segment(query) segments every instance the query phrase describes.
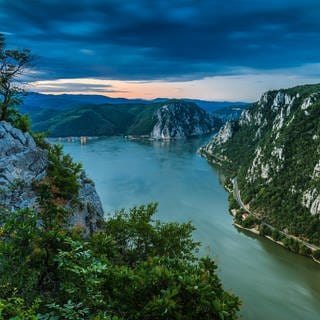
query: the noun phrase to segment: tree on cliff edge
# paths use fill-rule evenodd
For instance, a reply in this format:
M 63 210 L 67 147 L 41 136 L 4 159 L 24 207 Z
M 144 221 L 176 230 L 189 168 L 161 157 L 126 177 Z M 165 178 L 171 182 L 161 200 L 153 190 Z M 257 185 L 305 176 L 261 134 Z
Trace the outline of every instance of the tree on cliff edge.
M 0 121 L 10 121 L 12 116 L 14 117 L 15 111 L 14 107 L 18 105 L 21 101 L 21 96 L 24 92 L 19 83 L 19 79 L 24 73 L 31 60 L 30 50 L 26 49 L 20 50 L 14 50 L 6 49 L 5 39 L 4 35 L 0 33 Z

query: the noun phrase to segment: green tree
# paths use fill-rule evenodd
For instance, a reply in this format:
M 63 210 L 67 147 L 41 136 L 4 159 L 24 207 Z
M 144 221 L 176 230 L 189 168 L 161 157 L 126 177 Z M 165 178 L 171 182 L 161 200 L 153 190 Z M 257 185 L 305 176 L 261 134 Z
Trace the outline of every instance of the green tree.
M 260 221 L 255 217 L 253 215 L 249 215 L 247 218 L 242 221 L 242 226 L 246 228 L 252 228 L 256 226 L 257 225 L 259 225 Z
M 229 204 L 230 209 L 239 209 L 239 205 L 234 196 L 233 193 L 229 193 L 229 198 L 228 196 Z
M 20 116 L 16 111 L 15 107 L 20 104 L 22 95 L 23 95 L 24 91 L 18 84 L 21 77 L 25 72 L 31 61 L 32 57 L 29 50 L 26 49 L 22 50 L 14 50 L 6 49 L 6 45 L 4 35 L 0 33 L 0 121 L 21 121 Z M 26 125 L 26 119 L 22 120 L 24 125 Z
M 299 243 L 299 254 L 305 255 L 306 256 L 310 256 L 312 252 L 311 249 L 304 245 L 305 244 Z
M 260 230 L 260 235 L 263 236 L 270 236 L 271 234 L 271 230 L 267 225 L 263 224 L 261 224 L 260 228 L 259 232 Z
M 312 255 L 315 259 L 320 260 L 320 250 L 315 250 L 317 251 L 314 251 Z
M 271 236 L 275 241 L 279 241 L 281 240 L 281 236 L 280 232 L 276 229 L 273 229 L 271 235 Z
M 99 319 L 104 320 L 137 319 L 218 319 L 231 320 L 236 319 L 240 303 L 237 297 L 224 290 L 216 272 L 217 267 L 214 261 L 209 258 L 200 258 L 195 254 L 199 244 L 193 241 L 191 236 L 194 228 L 191 224 L 162 223 L 152 218 L 158 206 L 152 205 L 136 207 L 128 211 L 122 210 L 105 222 L 101 229 L 90 238 L 84 239 L 79 231 L 63 229 L 59 224 L 46 226 L 38 222 L 37 215 L 28 210 L 5 214 L 1 217 L 3 222 L 0 233 L 0 282 L 2 286 L 0 292 L 0 312 L 6 317 L 18 319 Z

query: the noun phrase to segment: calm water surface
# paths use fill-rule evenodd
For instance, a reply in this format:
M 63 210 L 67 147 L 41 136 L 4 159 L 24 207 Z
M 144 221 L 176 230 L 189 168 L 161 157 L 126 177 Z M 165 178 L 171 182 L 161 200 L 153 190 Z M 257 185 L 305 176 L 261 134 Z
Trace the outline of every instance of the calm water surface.
M 90 178 L 94 180 L 106 212 L 111 213 L 120 208 L 126 208 L 155 201 L 159 202 L 159 210 L 157 217 L 164 221 L 184 221 L 191 220 L 197 229 L 194 236 L 203 243 L 202 253 L 214 256 L 219 266 L 219 272 L 225 287 L 240 296 L 243 302 L 241 313 L 241 319 L 268 320 L 320 320 L 320 266 L 308 259 L 291 253 L 265 239 L 240 232 L 232 226 L 232 218 L 228 212 L 227 192 L 223 189 L 218 172 L 195 152 L 206 140 L 198 139 L 190 141 L 176 142 L 133 142 L 117 137 L 93 140 L 83 147 L 78 143 L 65 143 L 65 151 L 71 154 L 75 160 L 82 162 Z

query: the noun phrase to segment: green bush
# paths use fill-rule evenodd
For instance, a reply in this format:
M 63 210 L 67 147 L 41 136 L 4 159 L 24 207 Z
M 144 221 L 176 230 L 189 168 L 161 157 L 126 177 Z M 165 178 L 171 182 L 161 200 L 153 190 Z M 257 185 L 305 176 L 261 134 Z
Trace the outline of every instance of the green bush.
M 312 252 L 311 249 L 304 245 L 305 244 L 299 243 L 299 249 L 298 253 L 302 255 L 309 256 L 310 256 Z
M 239 205 L 235 198 L 234 197 L 233 193 L 230 193 L 228 198 L 229 202 L 229 208 L 232 209 L 239 209 Z
M 50 145 L 48 152 L 48 156 L 49 164 L 47 170 L 47 175 L 44 180 L 37 184 L 36 187 L 41 199 L 45 201 L 47 198 L 54 199 L 71 200 L 78 196 L 79 186 L 80 188 L 79 180 L 82 168 L 81 164 L 73 162 L 72 157 L 63 153 L 62 146 L 58 145 Z
M 260 223 L 260 221 L 252 215 L 249 215 L 247 218 L 242 221 L 242 226 L 246 228 L 252 228 Z
M 276 229 L 273 229 L 271 233 L 271 237 L 276 241 L 280 241 L 281 240 L 281 236 L 280 232 Z
M 240 211 L 237 211 L 237 212 L 234 219 L 235 221 L 235 223 L 242 225 L 242 214 L 244 214 Z
M 14 297 L 12 298 L 0 299 L 0 320 L 8 320 L 6 319 L 15 320 L 39 320 L 39 318 L 36 314 L 35 309 L 38 308 L 38 301 L 35 301 L 35 304 L 30 307 L 27 307 L 24 300 L 22 298 Z
M 262 223 L 260 228 L 259 232 L 260 230 L 260 235 L 263 236 L 270 236 L 272 234 L 271 230 L 267 225 L 263 224 Z
M 224 290 L 216 273 L 217 267 L 214 261 L 209 258 L 199 258 L 196 254 L 199 244 L 191 239 L 194 228 L 190 223 L 162 223 L 152 218 L 158 206 L 151 205 L 132 208 L 129 212 L 122 210 L 105 222 L 100 231 L 93 234 L 90 239 L 84 240 L 79 230 L 66 230 L 58 224 L 39 224 L 37 215 L 28 209 L 8 214 L 3 214 L 1 218 L 3 222 L 0 232 L 0 282 L 2 286 L 0 293 L 2 309 L 14 319 L 103 319 L 107 320 L 136 319 L 235 319 L 240 304 L 238 298 Z M 21 306 L 16 308 L 11 307 L 13 296 L 21 299 Z
M 315 259 L 320 260 L 320 250 L 315 250 L 317 251 L 314 251 L 312 255 Z
M 45 140 L 48 135 L 49 134 L 44 132 L 36 133 L 35 133 L 31 131 L 28 133 L 30 133 L 34 140 L 37 146 L 43 149 L 48 150 L 50 149 L 50 144 Z
M 11 112 L 13 113 L 8 120 L 9 121 L 11 122 L 13 126 L 19 129 L 24 132 L 30 132 L 31 130 L 31 124 L 30 119 L 28 115 L 23 115 L 18 112 L 18 111 L 15 110 Z
M 295 253 L 300 253 L 301 250 L 305 250 L 301 248 L 301 244 L 297 241 L 291 238 L 287 237 L 284 237 L 282 241 L 285 247 L 291 251 Z

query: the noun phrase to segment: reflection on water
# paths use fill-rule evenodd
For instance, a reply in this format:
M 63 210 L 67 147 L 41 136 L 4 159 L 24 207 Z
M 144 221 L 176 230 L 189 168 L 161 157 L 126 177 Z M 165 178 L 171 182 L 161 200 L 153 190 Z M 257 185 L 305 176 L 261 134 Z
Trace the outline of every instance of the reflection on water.
M 159 210 L 157 217 L 165 221 L 184 221 L 191 220 L 196 226 L 195 238 L 203 243 L 201 254 L 209 254 L 217 260 L 221 277 L 225 286 L 239 295 L 243 299 L 242 319 L 309 320 L 320 320 L 320 280 L 320 266 L 308 259 L 294 254 L 264 239 L 239 231 L 232 226 L 232 219 L 228 212 L 227 194 L 219 182 L 224 177 L 196 153 L 197 149 L 209 139 L 207 138 L 173 142 L 167 141 L 131 141 L 118 137 L 93 140 L 82 146 L 78 143 L 65 143 L 65 149 L 77 160 L 82 162 L 90 177 L 94 180 L 106 211 L 110 213 L 118 209 L 155 201 L 159 201 Z

